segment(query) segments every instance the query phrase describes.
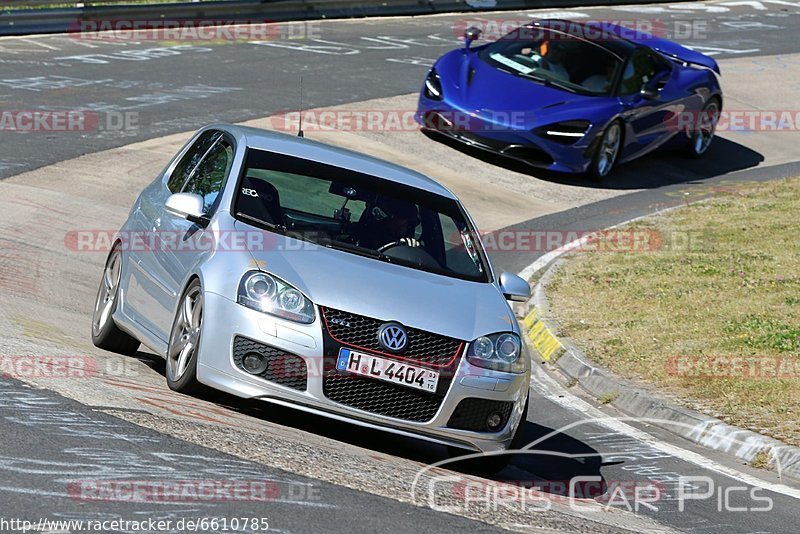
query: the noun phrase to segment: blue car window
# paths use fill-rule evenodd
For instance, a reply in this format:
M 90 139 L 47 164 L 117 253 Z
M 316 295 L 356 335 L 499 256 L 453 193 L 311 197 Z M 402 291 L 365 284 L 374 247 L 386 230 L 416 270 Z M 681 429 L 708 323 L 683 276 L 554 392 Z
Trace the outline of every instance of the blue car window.
M 502 39 L 488 45 L 477 54 L 480 59 L 499 70 L 530 80 L 534 83 L 543 83 L 562 90 L 590 95 L 606 95 L 610 93 L 614 80 L 622 66 L 622 61 L 618 55 L 596 43 L 553 30 L 539 30 L 525 33 L 513 32 Z

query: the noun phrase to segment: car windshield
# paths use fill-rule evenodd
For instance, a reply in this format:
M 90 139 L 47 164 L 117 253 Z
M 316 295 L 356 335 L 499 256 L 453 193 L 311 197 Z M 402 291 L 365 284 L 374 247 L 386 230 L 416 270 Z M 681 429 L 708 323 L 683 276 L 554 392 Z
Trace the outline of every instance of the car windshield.
M 616 55 L 598 44 L 554 30 L 525 27 L 526 31 L 517 30 L 482 49 L 478 54 L 481 59 L 496 68 L 531 80 L 536 83 L 542 83 L 573 92 L 592 95 L 607 95 L 611 90 L 616 76 L 622 66 L 622 60 Z
M 239 220 L 293 237 L 369 258 L 462 279 L 488 282 L 487 262 L 473 228 L 459 204 L 453 199 L 359 172 L 300 158 L 249 148 L 234 206 L 234 215 Z

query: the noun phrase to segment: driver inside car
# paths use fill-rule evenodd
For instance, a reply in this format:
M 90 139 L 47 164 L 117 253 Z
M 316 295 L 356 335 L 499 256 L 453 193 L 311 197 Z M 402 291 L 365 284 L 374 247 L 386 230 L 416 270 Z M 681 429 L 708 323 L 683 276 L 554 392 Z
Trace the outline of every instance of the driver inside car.
M 389 197 L 379 197 L 369 210 L 369 215 L 361 224 L 362 228 L 359 233 L 358 246 L 380 251 L 387 249 L 391 244 L 419 247 L 421 243 L 414 237 L 416 228 L 420 222 L 418 207 L 412 203 Z

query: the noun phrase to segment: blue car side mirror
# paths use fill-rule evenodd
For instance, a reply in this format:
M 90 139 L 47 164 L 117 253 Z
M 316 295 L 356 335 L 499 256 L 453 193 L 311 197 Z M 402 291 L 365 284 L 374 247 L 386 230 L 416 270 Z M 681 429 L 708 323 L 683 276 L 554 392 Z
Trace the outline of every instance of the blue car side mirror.
M 482 31 L 479 27 L 471 26 L 465 30 L 464 36 L 465 40 L 465 48 L 469 48 L 470 44 L 474 41 L 480 38 Z
M 640 95 L 644 98 L 650 100 L 654 100 L 658 98 L 660 93 L 658 89 L 648 84 L 644 84 L 640 90 Z

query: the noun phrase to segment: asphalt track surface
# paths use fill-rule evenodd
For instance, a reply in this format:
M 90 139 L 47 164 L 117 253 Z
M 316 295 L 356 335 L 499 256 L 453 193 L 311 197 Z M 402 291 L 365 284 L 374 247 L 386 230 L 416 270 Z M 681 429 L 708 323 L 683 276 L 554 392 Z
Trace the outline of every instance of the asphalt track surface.
M 234 122 L 299 108 L 298 75 L 304 74 L 305 107 L 318 107 L 415 92 L 427 67 L 437 56 L 456 44 L 451 27 L 465 15 L 440 17 L 377 19 L 366 21 L 331 21 L 320 24 L 315 38 L 251 43 L 190 44 L 81 42 L 61 36 L 0 40 L 0 101 L 4 109 L 87 109 L 118 114 L 136 112 L 137 128 L 65 134 L 0 132 L 0 176 L 5 177 L 87 153 L 175 132 L 186 131 L 214 121 Z M 77 505 L 64 488 L 64 480 L 82 475 L 74 466 L 86 465 L 91 477 L 132 476 L 150 477 L 160 469 L 175 468 L 175 478 L 188 477 L 199 462 L 213 467 L 207 472 L 218 478 L 251 472 L 259 478 L 272 477 L 280 484 L 321 486 L 323 500 L 269 504 L 274 528 L 301 532 L 423 529 L 433 531 L 488 528 L 482 524 L 304 478 L 229 457 L 98 413 L 47 391 L 32 391 L 17 381 L 0 380 L 0 413 L 3 438 L 0 444 L 0 488 L 3 517 L 112 517 L 149 514 L 140 506 L 111 503 Z M 752 499 L 749 475 L 771 483 L 780 483 L 773 474 L 753 469 L 637 422 L 628 424 L 646 429 L 656 439 L 646 442 L 597 417 L 616 413 L 587 405 L 544 378 L 535 383 L 525 434 L 529 441 L 551 435 L 536 446 L 542 454 L 522 456 L 497 479 L 560 482 L 575 476 L 601 476 L 607 483 L 656 481 L 673 490 L 678 476 L 709 476 L 722 495 L 724 489 L 747 488 L 731 493 L 731 505 L 743 508 L 762 506 Z M 680 191 L 701 180 L 708 194 L 737 180 L 754 181 L 800 174 L 800 164 L 758 168 L 759 156 L 743 147 L 719 142 L 709 156 L 680 181 L 645 169 L 670 166 L 668 157 L 654 155 L 645 163 L 619 169 L 618 187 L 647 189 L 519 224 L 517 228 L 579 230 L 603 227 L 682 202 Z M 644 17 L 666 21 L 703 21 L 708 29 L 702 38 L 682 40 L 719 58 L 784 54 L 800 51 L 794 36 L 800 24 L 800 8 L 789 2 L 720 2 L 702 5 L 654 6 L 649 13 L 611 9 L 572 9 L 606 19 Z M 770 512 L 726 511 L 717 499 L 691 502 L 682 512 L 673 498 L 658 502 L 658 510 L 643 508 L 639 513 L 677 530 L 705 532 L 795 532 L 798 500 L 779 491 L 758 490 L 774 502 Z M 285 426 L 318 430 L 331 439 L 423 462 L 441 460 L 441 450 L 369 432 L 322 423 L 316 418 L 291 415 L 273 419 L 259 406 L 241 402 L 230 409 Z M 47 424 L 29 425 L 31 409 L 38 413 L 72 412 L 116 427 L 120 458 L 93 455 L 91 441 L 54 432 Z M 157 513 L 171 517 L 252 515 L 243 504 L 215 504 L 212 511 L 179 505 Z M 536 254 L 508 253 L 494 259 L 501 269 L 519 271 L 536 259 Z M 496 165 L 515 165 L 465 150 L 465 157 L 478 157 Z M 734 468 L 744 475 L 742 481 L 721 472 Z M 48 494 L 56 481 L 62 491 L 56 495 Z M 122 470 L 125 465 L 143 465 L 142 470 Z M 524 18 L 524 14 L 505 13 L 501 16 Z M 545 528 L 565 528 L 556 524 L 539 524 Z M 552 457 L 553 450 L 570 456 Z
M 300 108 L 298 88 L 301 74 L 304 81 L 304 107 L 319 107 L 415 92 L 428 66 L 445 51 L 459 45 L 454 29 L 461 22 L 477 18 L 473 15 L 458 14 L 445 16 L 313 22 L 294 30 L 282 30 L 283 39 L 274 39 L 258 44 L 228 41 L 216 44 L 185 42 L 166 43 L 121 41 L 106 43 L 69 36 L 44 36 L 31 39 L 0 39 L 0 104 L 4 109 L 81 110 L 136 114 L 136 129 L 114 130 L 115 124 L 100 124 L 95 131 L 56 136 L 43 132 L 25 134 L 6 131 L 0 132 L 0 178 L 87 153 L 169 133 L 193 130 L 211 122 L 235 122 Z M 680 40 L 718 58 L 781 54 L 798 51 L 794 37 L 800 28 L 799 9 L 778 3 L 728 2 L 735 5 L 697 4 L 656 5 L 648 12 L 640 6 L 628 8 L 570 10 L 603 20 L 652 20 L 661 22 L 668 35 L 691 31 L 692 37 Z M 526 13 L 505 12 L 494 16 L 501 19 L 526 20 Z

